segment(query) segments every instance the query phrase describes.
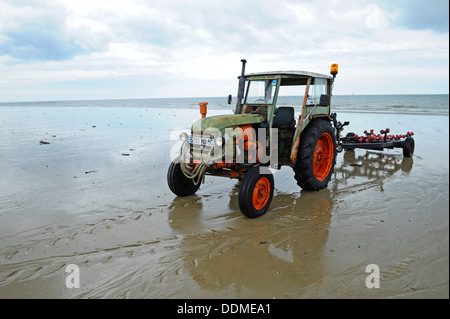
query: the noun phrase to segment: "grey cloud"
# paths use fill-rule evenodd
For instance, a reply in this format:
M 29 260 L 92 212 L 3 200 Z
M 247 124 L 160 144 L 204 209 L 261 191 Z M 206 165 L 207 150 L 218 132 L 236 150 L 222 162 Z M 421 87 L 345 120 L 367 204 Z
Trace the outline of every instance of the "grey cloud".
M 449 33 L 449 0 L 403 0 L 401 1 L 392 1 L 386 2 L 386 6 L 396 11 L 398 15 L 397 22 L 398 25 L 413 30 L 431 30 L 440 33 Z
M 17 59 L 30 61 L 51 60 L 58 61 L 68 59 L 78 54 L 85 52 L 85 49 L 72 40 L 68 40 L 58 33 L 59 32 L 44 30 L 31 26 L 17 30 L 8 31 L 3 34 L 6 39 L 0 43 L 0 55 L 7 55 Z

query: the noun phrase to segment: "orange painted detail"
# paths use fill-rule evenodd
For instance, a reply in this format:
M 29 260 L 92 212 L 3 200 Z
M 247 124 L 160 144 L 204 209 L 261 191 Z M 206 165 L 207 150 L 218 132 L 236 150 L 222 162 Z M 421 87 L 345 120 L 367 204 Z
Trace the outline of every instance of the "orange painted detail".
M 330 172 L 334 158 L 334 153 L 333 142 L 332 138 L 329 133 L 323 133 L 318 140 L 315 149 L 314 153 L 313 166 L 314 173 L 316 177 L 319 181 L 323 181 L 327 177 Z
M 263 208 L 267 203 L 269 199 L 270 195 L 271 188 L 270 183 L 267 177 L 261 177 L 256 184 L 254 189 L 252 198 L 253 204 L 253 205 L 257 211 Z
M 300 141 L 300 136 L 302 132 L 303 121 L 305 110 L 306 105 L 311 81 L 310 77 L 307 82 L 302 108 L 301 115 L 297 124 L 293 139 L 293 146 L 295 146 L 291 148 L 290 159 L 290 161 L 295 164 L 295 163 L 297 159 L 298 149 Z
M 210 167 L 207 171 L 208 172 L 215 176 L 220 176 L 232 178 L 241 179 L 244 177 L 246 171 L 241 169 L 236 168 L 233 163 L 216 163 Z
M 254 131 L 252 127 L 252 125 L 242 125 L 240 128 L 242 129 L 241 134 L 236 139 L 236 145 L 243 145 L 244 149 L 247 155 L 247 163 L 254 163 L 258 160 L 257 155 L 257 145 L 256 136 L 254 135 Z
M 213 169 L 226 168 L 231 168 L 231 164 L 230 163 L 226 163 L 220 162 L 221 163 L 216 163 L 213 165 Z
M 200 108 L 200 112 L 202 116 L 202 118 L 205 118 L 207 113 L 207 107 L 208 103 L 206 102 L 200 102 L 199 104 Z

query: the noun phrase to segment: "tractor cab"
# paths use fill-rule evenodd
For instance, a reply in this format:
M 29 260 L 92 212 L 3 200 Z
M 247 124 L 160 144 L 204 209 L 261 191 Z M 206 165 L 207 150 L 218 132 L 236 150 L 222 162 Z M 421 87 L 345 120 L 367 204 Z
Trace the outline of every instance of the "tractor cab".
M 330 119 L 330 104 L 334 77 L 317 73 L 301 71 L 280 71 L 278 72 L 269 72 L 253 73 L 239 76 L 239 82 L 238 100 L 234 109 L 235 114 L 260 114 L 264 115 L 264 121 L 258 126 L 269 128 L 268 140 L 273 136 L 273 129 L 277 129 L 278 151 L 279 162 L 283 165 L 294 165 L 296 160 L 296 149 L 292 147 L 310 121 L 319 117 Z M 243 92 L 242 98 L 239 97 L 239 92 Z
M 303 107 L 305 112 L 311 116 L 319 114 L 322 116 L 330 114 L 330 105 L 333 77 L 317 73 L 298 71 L 284 71 L 280 72 L 268 72 L 248 74 L 244 76 L 245 80 L 245 95 L 240 102 L 239 96 L 234 112 L 237 114 L 263 114 L 266 118 L 266 122 L 268 126 L 285 128 L 295 126 L 294 117 L 300 118 Z

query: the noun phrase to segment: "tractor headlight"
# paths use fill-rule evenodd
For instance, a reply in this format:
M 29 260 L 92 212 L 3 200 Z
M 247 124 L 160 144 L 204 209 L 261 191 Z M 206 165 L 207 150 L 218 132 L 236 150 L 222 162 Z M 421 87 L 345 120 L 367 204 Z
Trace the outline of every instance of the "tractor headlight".
M 217 138 L 216 136 L 215 143 L 216 145 L 220 147 L 224 144 L 224 138 L 222 136 L 218 136 Z
M 183 142 L 187 140 L 188 140 L 188 134 L 184 132 L 183 131 L 180 135 L 180 140 Z

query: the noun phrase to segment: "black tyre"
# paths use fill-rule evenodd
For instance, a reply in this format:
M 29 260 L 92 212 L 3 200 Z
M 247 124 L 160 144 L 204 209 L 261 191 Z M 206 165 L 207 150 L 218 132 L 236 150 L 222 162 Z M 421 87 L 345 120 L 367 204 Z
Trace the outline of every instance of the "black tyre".
M 200 182 L 196 186 L 191 179 L 187 178 L 183 173 L 180 166 L 180 163 L 176 162 L 172 162 L 169 167 L 167 175 L 167 179 L 168 185 L 171 191 L 178 196 L 182 197 L 191 195 L 195 193 L 200 187 Z
M 317 119 L 310 123 L 305 129 L 301 135 L 296 164 L 294 167 L 295 177 L 299 186 L 303 189 L 316 191 L 327 187 L 333 173 L 336 160 L 336 142 L 334 130 L 330 123 L 325 120 Z
M 239 194 L 239 206 L 242 213 L 249 218 L 254 218 L 259 217 L 266 213 L 270 205 L 273 196 L 274 188 L 274 180 L 273 176 L 268 168 L 257 166 L 259 167 L 253 167 L 250 171 L 246 173 L 241 183 Z
M 411 137 L 407 137 L 404 142 L 403 145 L 403 153 L 404 157 L 412 157 L 413 153 L 414 153 L 415 143 L 413 138 Z

